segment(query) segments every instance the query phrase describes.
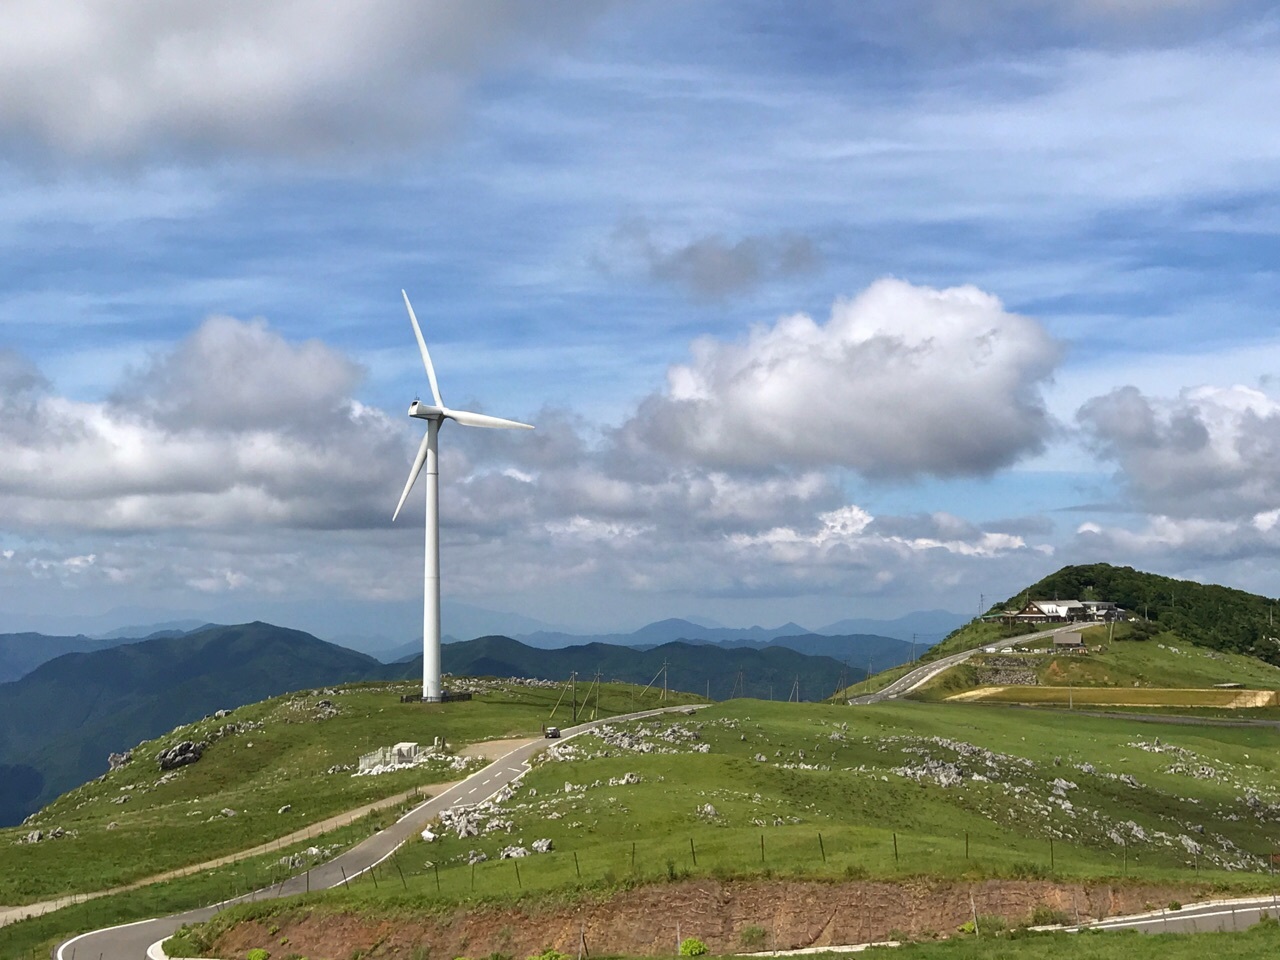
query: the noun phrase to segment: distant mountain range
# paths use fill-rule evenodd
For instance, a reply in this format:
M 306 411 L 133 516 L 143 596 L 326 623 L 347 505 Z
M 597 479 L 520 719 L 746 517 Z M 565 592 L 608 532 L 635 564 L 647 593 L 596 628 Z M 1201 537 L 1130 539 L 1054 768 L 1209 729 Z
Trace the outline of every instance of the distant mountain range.
M 641 648 L 647 648 L 674 641 L 762 647 L 771 644 L 780 644 L 800 652 L 824 655 L 865 665 L 871 659 L 878 669 L 908 661 L 914 651 L 919 654 L 967 620 L 963 616 L 943 611 L 919 611 L 894 620 L 853 619 L 843 620 L 813 632 L 791 622 L 775 627 L 729 628 L 681 618 L 675 618 L 654 622 L 628 633 L 584 634 L 546 630 L 514 635 L 514 639 L 532 647 L 551 650 L 594 643 Z M 421 653 L 421 640 L 416 640 L 377 653 L 382 660 L 399 661 L 411 659 Z M 445 645 L 453 645 L 460 641 L 446 636 Z
M 236 626 L 219 626 L 175 637 L 165 637 L 86 652 L 69 652 L 50 660 L 14 682 L 0 684 L 0 825 L 15 823 L 57 795 L 107 770 L 107 756 L 222 708 L 230 708 L 302 688 L 383 677 L 396 672 L 375 659 L 297 631 L 261 623 Z
M 106 771 L 108 754 L 121 751 L 224 707 L 228 709 L 294 690 L 365 680 L 415 678 L 421 675 L 421 659 L 389 664 L 296 630 L 259 622 L 234 626 L 209 626 L 192 632 L 93 649 L 78 649 L 112 641 L 28 636 L 44 653 L 58 645 L 74 647 L 13 681 L 0 684 L 0 825 L 14 824 L 56 796 Z M 847 667 L 833 657 L 809 655 L 762 641 L 742 640 L 741 644 L 673 641 L 643 648 L 597 643 L 547 650 L 535 648 L 506 637 L 492 636 L 444 646 L 443 668 L 453 674 L 565 679 L 575 670 L 584 685 L 598 672 L 603 679 L 662 685 L 659 674 L 665 661 L 667 686 L 720 699 L 732 696 L 817 700 L 864 676 L 864 668 Z M 815 644 L 835 639 L 858 640 L 803 635 L 799 639 Z
M 864 678 L 866 670 L 855 670 L 830 657 L 803 654 L 779 645 L 760 648 L 674 641 L 643 649 L 597 642 L 554 649 L 538 649 L 509 638 L 493 636 L 443 646 L 442 669 L 456 675 L 563 679 L 576 671 L 583 684 L 599 673 L 603 679 L 642 684 L 657 682 L 665 662 L 667 687 L 724 700 L 732 696 L 787 700 L 797 693 L 796 699 L 811 701 L 824 699 L 839 689 L 842 676 L 850 683 Z M 411 662 L 414 677 L 420 672 L 421 659 Z

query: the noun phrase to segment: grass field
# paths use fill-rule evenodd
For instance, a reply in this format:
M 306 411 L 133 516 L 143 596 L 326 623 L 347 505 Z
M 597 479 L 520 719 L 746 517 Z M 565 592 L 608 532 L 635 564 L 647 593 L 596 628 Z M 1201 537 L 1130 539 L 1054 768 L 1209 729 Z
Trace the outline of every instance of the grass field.
M 253 912 L 303 910 L 390 916 L 471 903 L 573 897 L 693 876 L 907 880 L 920 877 L 1090 880 L 1197 884 L 1203 890 L 1271 890 L 1264 857 L 1280 845 L 1279 737 L 1274 729 L 1187 726 L 1012 710 L 996 706 L 890 702 L 866 708 L 740 700 L 715 705 L 692 717 L 654 719 L 557 744 L 511 796 L 480 811 L 472 837 L 442 828 L 439 840 L 412 842 L 364 883 L 286 903 L 237 908 L 219 924 Z M 31 845 L 11 842 L 28 829 L 8 831 L 0 852 L 0 884 L 33 900 L 42 882 L 58 893 L 104 887 L 104 871 L 126 878 L 248 846 L 298 825 L 277 807 L 290 802 L 305 820 L 404 789 L 421 771 L 370 778 L 324 772 L 378 745 L 443 736 L 455 743 L 536 732 L 547 719 L 556 690 L 502 684 L 478 700 L 445 708 L 400 704 L 393 687 L 353 687 L 267 701 L 181 730 L 136 752 L 133 763 L 65 797 L 40 815 L 43 829 L 56 825 L 78 834 Z M 123 902 L 80 905 L 2 935 L 36 947 L 114 909 L 119 921 L 138 915 Z M 216 741 L 204 758 L 164 784 L 152 758 L 159 748 L 182 738 L 203 737 L 230 720 L 245 729 Z M 164 894 L 173 908 L 220 896 L 227 877 L 178 881 Z M 636 688 L 612 688 L 603 699 L 608 713 L 654 706 L 636 699 Z M 500 857 L 505 846 L 532 847 L 535 840 L 550 840 L 551 852 L 509 861 Z M 212 817 L 222 805 L 238 810 L 235 817 Z M 269 856 L 256 869 L 275 869 Z M 336 715 L 317 705 L 331 700 Z
M 559 695 L 558 689 L 502 682 L 471 701 L 445 705 L 401 704 L 398 695 L 420 689 L 411 684 L 352 685 L 285 696 L 243 707 L 222 718 L 208 717 L 136 748 L 128 765 L 62 796 L 21 827 L 0 830 L 0 905 L 15 906 L 77 892 L 97 891 L 262 844 L 368 802 L 466 775 L 443 762 L 407 771 L 357 777 L 351 775 L 360 755 L 404 740 L 430 744 L 437 735 L 453 746 L 498 738 L 537 735 Z M 158 751 L 182 740 L 212 741 L 200 761 L 163 776 L 154 758 Z M 641 702 L 638 687 L 605 684 L 599 709 L 604 716 L 655 706 L 655 694 Z M 60 828 L 65 835 L 31 844 L 17 842 L 37 828 L 47 835 Z M 554 722 L 570 722 L 567 697 Z M 216 733 L 230 723 L 239 729 L 217 739 Z
M 1265 857 L 1280 844 L 1277 734 L 1271 729 L 1178 726 L 1091 717 L 1064 718 L 992 707 L 897 703 L 864 708 L 734 701 L 700 711 L 698 717 L 654 720 L 566 743 L 557 758 L 538 765 L 513 796 L 480 812 L 474 837 L 450 834 L 404 847 L 380 889 L 369 882 L 291 903 L 238 908 L 222 925 L 241 917 L 339 913 L 392 917 L 458 905 L 562 897 L 699 876 L 905 880 L 924 876 L 1198 884 L 1200 890 L 1271 890 Z M 505 846 L 531 847 L 535 840 L 551 840 L 552 852 L 511 860 L 500 859 Z
M 352 825 L 333 831 L 317 842 L 319 853 L 307 854 L 311 844 L 304 842 L 282 847 L 277 851 L 193 875 L 159 883 L 122 893 L 87 900 L 38 916 L 0 927 L 0 956 L 6 960 L 36 956 L 47 957 L 55 946 L 74 934 L 117 924 L 164 915 L 203 906 L 268 886 L 296 873 L 280 861 L 298 855 L 305 865 L 332 858 L 353 843 L 388 825 L 402 810 L 391 810 L 371 815 Z
M 1065 705 L 1069 703 L 1114 707 L 1160 707 L 1173 710 L 1204 709 L 1263 709 L 1280 707 L 1280 669 L 1253 657 L 1193 646 L 1168 633 L 1142 640 L 1130 639 L 1131 625 L 1119 624 L 1113 628 L 1098 626 L 1083 629 L 1087 653 L 1055 653 L 1042 641 L 1001 641 L 999 653 L 979 653 L 936 677 L 913 696 L 925 700 L 970 699 L 1012 703 Z M 1001 677 L 1010 670 L 1034 676 L 1036 684 L 1002 682 Z M 1243 690 L 1214 689 L 1214 684 L 1241 683 Z

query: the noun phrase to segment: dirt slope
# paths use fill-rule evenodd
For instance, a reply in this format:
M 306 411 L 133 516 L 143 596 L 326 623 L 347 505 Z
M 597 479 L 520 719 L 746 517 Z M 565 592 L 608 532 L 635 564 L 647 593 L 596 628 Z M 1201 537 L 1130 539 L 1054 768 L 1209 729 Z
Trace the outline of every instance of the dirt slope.
M 268 923 L 243 923 L 222 935 L 215 956 L 242 957 L 254 946 L 281 952 L 281 938 L 287 938 L 287 952 L 318 960 L 347 960 L 359 951 L 364 958 L 411 958 L 426 948 L 430 957 L 484 957 L 497 953 L 522 958 L 551 946 L 576 957 L 582 936 L 591 955 L 672 955 L 679 937 L 697 936 L 706 942 L 712 955 L 744 950 L 742 932 L 750 927 L 762 928 L 765 940 L 754 949 L 784 949 L 885 940 L 893 930 L 916 936 L 952 934 L 974 914 L 1000 916 L 1011 924 L 1026 923 L 1035 907 L 1044 905 L 1073 920 L 1135 912 L 1147 906 L 1190 901 L 1205 893 L 1188 887 L 1117 886 L 1005 880 L 968 883 L 922 880 L 911 882 L 722 881 L 705 879 L 626 890 L 611 898 L 516 908 L 462 908 L 444 915 L 373 919 L 299 911 L 269 921 L 280 929 L 269 933 Z

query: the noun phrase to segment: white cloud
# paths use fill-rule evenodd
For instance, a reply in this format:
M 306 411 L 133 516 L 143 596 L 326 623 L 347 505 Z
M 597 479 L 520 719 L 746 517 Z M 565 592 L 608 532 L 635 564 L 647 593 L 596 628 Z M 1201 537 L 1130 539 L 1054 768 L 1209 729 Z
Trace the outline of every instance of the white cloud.
M 0 480 L 0 501 L 11 528 L 158 530 L 177 527 L 233 528 L 239 525 L 357 527 L 383 521 L 405 451 L 402 427 L 349 398 L 361 372 L 350 361 L 317 342 L 289 344 L 260 321 L 245 323 L 221 316 L 209 320 L 170 352 L 156 356 L 148 367 L 135 372 L 109 401 L 86 403 L 52 395 L 29 369 L 7 362 L 0 370 L 0 437 L 8 455 Z
M 406 144 L 446 122 L 466 86 L 481 69 L 510 63 L 528 44 L 557 43 L 579 31 L 600 3 L 569 2 L 547 9 L 508 0 L 363 0 L 335 0 L 319 5 L 292 0 L 232 0 L 210 4 L 176 4 L 158 0 L 14 0 L 5 6 L 5 29 L 0 35 L 0 130 L 71 155 L 131 157 L 155 151 L 247 151 L 292 156 L 338 151 L 375 153 L 393 143 Z
M 709 466 L 763 468 L 780 465 L 849 467 L 875 477 L 986 475 L 1044 447 L 1052 428 L 1041 394 L 1060 357 L 1060 346 L 1033 320 L 1006 312 L 997 298 L 970 286 L 936 290 L 895 280 L 879 280 L 855 299 L 838 301 L 823 326 L 802 314 L 783 318 L 772 327 L 756 326 L 746 342 L 728 343 L 708 338 L 695 342 L 693 363 L 671 368 L 667 392 L 649 398 L 622 431 L 632 447 L 672 454 Z
M 1101 456 L 1118 464 L 1121 482 L 1141 509 L 1174 517 L 1240 519 L 1280 508 L 1280 403 L 1261 390 L 1244 386 L 1187 388 L 1172 398 L 1150 397 L 1130 385 L 1084 403 L 1077 416 Z

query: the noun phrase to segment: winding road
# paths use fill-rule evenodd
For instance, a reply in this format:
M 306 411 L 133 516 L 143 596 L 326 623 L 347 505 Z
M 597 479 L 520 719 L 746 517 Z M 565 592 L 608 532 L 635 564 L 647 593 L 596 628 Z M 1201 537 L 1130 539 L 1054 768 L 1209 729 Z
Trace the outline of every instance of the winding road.
M 106 960 L 143 960 L 150 947 L 167 938 L 182 925 L 206 921 L 222 909 L 236 903 L 289 896 L 334 887 L 354 879 L 386 860 L 400 847 L 448 808 L 469 806 L 486 801 L 529 770 L 529 760 L 548 745 L 546 740 L 538 739 L 515 748 L 461 782 L 454 785 L 404 814 L 395 824 L 366 839 L 330 861 L 273 886 L 221 903 L 168 916 L 83 933 L 64 942 L 54 952 L 55 960 L 72 960 L 76 956 Z M 669 712 L 695 710 L 706 704 L 689 704 L 599 719 L 562 730 L 562 740 L 588 732 L 603 723 L 640 719 Z
M 922 664 L 880 690 L 872 693 L 850 698 L 847 702 L 852 705 L 864 705 L 902 697 L 914 691 L 947 669 L 968 659 L 976 654 L 992 652 L 1015 643 L 1020 644 L 1033 640 L 1050 638 L 1059 633 L 1077 631 L 1083 628 L 1080 623 L 1054 626 L 1048 630 L 1001 640 L 996 643 L 977 647 Z

